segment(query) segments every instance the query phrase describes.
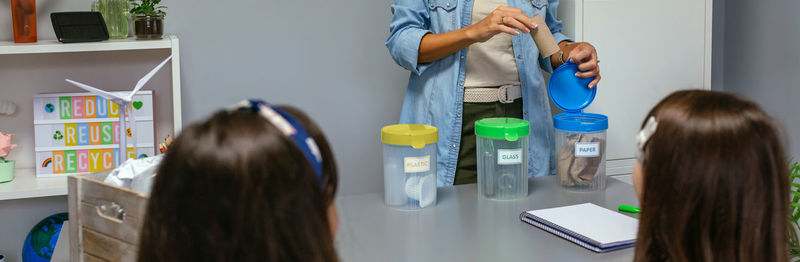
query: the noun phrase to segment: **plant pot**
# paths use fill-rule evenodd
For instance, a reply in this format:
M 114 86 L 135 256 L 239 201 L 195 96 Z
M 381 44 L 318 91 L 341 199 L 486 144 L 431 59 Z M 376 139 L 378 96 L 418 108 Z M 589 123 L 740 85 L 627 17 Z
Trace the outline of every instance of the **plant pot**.
M 135 34 L 138 40 L 148 40 L 161 39 L 163 34 L 163 20 L 164 16 L 163 14 L 155 15 L 135 14 L 133 18 L 134 25 L 135 29 Z
M 11 4 L 14 40 L 15 43 L 32 43 L 37 42 L 36 11 L 35 0 L 11 0 Z
M 15 161 L 13 160 L 6 160 L 4 161 L 0 160 L 0 183 L 8 182 L 14 179 L 14 173 Z

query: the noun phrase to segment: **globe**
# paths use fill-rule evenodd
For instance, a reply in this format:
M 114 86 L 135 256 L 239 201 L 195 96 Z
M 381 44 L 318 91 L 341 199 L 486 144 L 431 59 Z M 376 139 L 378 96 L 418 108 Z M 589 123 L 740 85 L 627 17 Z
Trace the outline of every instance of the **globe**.
M 61 213 L 52 215 L 42 220 L 33 227 L 27 236 L 23 244 L 22 253 L 23 262 L 49 262 L 53 254 L 60 233 L 64 222 L 68 217 L 68 213 Z

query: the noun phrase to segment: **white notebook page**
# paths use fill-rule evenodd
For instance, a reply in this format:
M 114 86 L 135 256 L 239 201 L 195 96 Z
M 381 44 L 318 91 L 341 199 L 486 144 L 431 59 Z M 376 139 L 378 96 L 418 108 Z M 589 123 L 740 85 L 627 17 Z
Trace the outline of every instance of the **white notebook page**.
M 636 238 L 638 226 L 638 220 L 634 218 L 612 211 L 590 203 L 582 204 L 538 210 L 528 211 L 527 212 L 540 218 L 596 241 L 604 245 L 610 243 L 632 240 Z

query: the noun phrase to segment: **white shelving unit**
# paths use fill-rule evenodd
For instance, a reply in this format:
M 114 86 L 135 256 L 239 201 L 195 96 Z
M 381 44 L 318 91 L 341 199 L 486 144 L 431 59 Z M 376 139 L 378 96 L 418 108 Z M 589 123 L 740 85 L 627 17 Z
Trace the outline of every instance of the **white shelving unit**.
M 56 40 L 41 40 L 36 43 L 22 44 L 17 44 L 12 41 L 0 41 L 0 55 L 11 54 L 30 54 L 53 53 L 78 52 L 109 51 L 135 50 L 158 49 L 167 49 L 173 46 L 172 40 L 178 41 L 172 35 L 159 40 L 143 41 L 137 41 L 132 38 L 119 40 L 111 40 L 100 42 L 76 43 L 65 44 L 61 43 Z
M 5 200 L 9 200 L 42 197 L 67 195 L 67 182 L 66 177 L 48 178 L 37 178 L 34 169 L 15 169 L 15 179 L 10 182 L 0 184 L 0 201 Z
M 173 57 L 171 63 L 172 89 L 173 128 L 176 135 L 182 126 L 181 111 L 180 62 L 179 47 L 179 42 L 176 36 L 169 35 L 160 40 L 138 41 L 132 38 L 120 40 L 112 40 L 100 42 L 63 44 L 55 40 L 40 40 L 36 43 L 26 44 L 18 44 L 8 41 L 0 41 L 0 56 L 7 55 L 65 53 L 113 51 L 151 50 L 156 49 L 168 49 Z M 0 183 L 0 201 L 53 196 L 62 196 L 67 194 L 67 182 L 66 177 L 50 178 L 36 178 L 34 169 L 28 169 L 16 168 L 15 173 L 15 179 L 6 183 Z

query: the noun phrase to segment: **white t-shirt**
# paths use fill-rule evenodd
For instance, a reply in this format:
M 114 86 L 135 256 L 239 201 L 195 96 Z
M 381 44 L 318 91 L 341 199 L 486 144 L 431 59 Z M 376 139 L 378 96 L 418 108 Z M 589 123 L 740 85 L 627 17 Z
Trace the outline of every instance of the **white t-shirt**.
M 504 85 L 519 85 L 520 83 L 518 71 L 512 45 L 511 35 L 504 33 L 499 33 L 487 41 L 482 43 L 476 43 L 469 46 L 466 59 L 465 82 L 465 88 L 490 87 L 496 87 Z M 471 20 L 472 25 L 479 22 L 498 7 L 508 5 L 506 0 L 475 0 L 472 13 Z

